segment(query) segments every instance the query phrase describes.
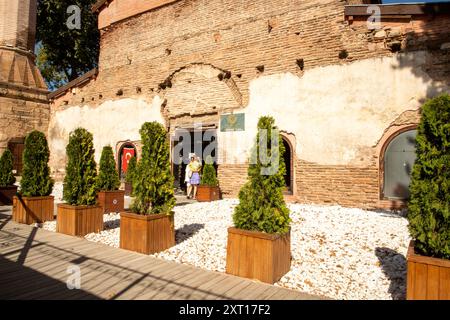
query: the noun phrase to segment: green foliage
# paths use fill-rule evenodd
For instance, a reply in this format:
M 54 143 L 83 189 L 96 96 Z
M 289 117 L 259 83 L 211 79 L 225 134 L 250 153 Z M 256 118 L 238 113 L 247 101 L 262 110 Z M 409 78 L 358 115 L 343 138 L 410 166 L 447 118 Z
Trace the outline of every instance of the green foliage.
M 94 158 L 93 135 L 83 128 L 79 128 L 70 133 L 69 142 L 66 148 L 67 161 L 66 170 L 66 175 L 64 179 L 63 196 L 63 200 L 72 205 L 92 205 L 96 203 L 97 186 L 96 185 L 96 163 Z
M 10 150 L 6 149 L 0 158 L 0 187 L 4 187 L 11 186 L 16 182 L 15 178 L 13 174 L 13 156 Z
M 136 174 L 133 175 L 133 193 L 135 197 L 131 207 L 132 212 L 143 214 L 161 214 L 163 213 L 170 214 L 175 204 L 175 200 L 173 186 L 173 177 L 170 170 L 170 163 L 169 144 L 166 138 L 166 132 L 164 127 L 157 122 L 145 122 L 140 130 L 141 140 L 143 144 L 142 153 L 142 157 L 137 166 Z
M 129 160 L 129 161 L 126 174 L 125 177 L 125 181 L 128 183 L 132 183 L 134 178 L 135 173 L 136 175 L 137 165 L 137 160 L 135 156 Z
M 71 81 L 86 72 L 97 66 L 98 55 L 99 51 L 99 33 L 96 14 L 91 11 L 92 6 L 97 0 L 38 0 L 37 29 L 37 40 L 40 44 L 41 48 L 45 52 L 38 54 L 39 60 L 38 65 L 48 83 L 54 83 L 61 84 L 62 80 Z M 80 29 L 69 29 L 66 21 L 73 22 L 73 12 L 67 9 L 73 5 L 78 6 L 81 10 L 81 18 Z
M 21 194 L 26 197 L 30 197 L 47 196 L 51 194 L 54 183 L 50 176 L 50 168 L 48 164 L 50 153 L 46 137 L 44 133 L 35 130 L 28 134 L 25 140 L 25 146 L 23 156 L 23 168 L 21 184 Z
M 201 182 L 202 185 L 205 185 L 213 187 L 218 186 L 218 182 L 216 174 L 216 171 L 214 167 L 213 162 L 210 156 L 208 156 L 205 162 L 205 166 L 203 168 L 203 172 Z
M 113 150 L 111 146 L 105 146 L 102 151 L 100 163 L 99 173 L 97 177 L 97 189 L 103 191 L 111 191 L 118 190 L 120 184 L 120 180 L 118 172 L 116 169 L 116 165 L 113 153 Z
M 258 142 L 260 141 L 260 130 L 258 130 L 257 139 L 252 152 L 251 164 L 249 165 L 248 174 L 249 180 L 241 189 L 239 193 L 239 198 L 240 202 L 234 212 L 233 219 L 235 227 L 240 229 L 258 231 L 268 233 L 276 233 L 283 234 L 288 232 L 290 223 L 289 211 L 284 201 L 282 192 L 284 185 L 284 175 L 286 171 L 283 159 L 284 149 L 281 136 L 277 135 L 272 149 L 272 130 L 276 129 L 273 117 L 261 117 L 258 122 L 258 129 L 263 129 L 267 130 L 267 151 L 261 150 Z M 271 162 L 266 165 L 262 163 L 261 158 L 265 154 L 272 159 L 272 163 L 278 161 L 278 168 L 274 167 L 276 170 L 269 170 L 271 174 L 262 174 L 266 170 L 270 168 Z
M 413 168 L 410 188 L 411 194 L 408 206 L 409 231 L 415 240 L 415 249 L 425 255 L 441 258 L 450 259 L 450 95 L 443 95 L 426 102 L 422 108 L 422 117 L 418 129 L 418 134 L 416 138 L 416 146 L 417 158 Z

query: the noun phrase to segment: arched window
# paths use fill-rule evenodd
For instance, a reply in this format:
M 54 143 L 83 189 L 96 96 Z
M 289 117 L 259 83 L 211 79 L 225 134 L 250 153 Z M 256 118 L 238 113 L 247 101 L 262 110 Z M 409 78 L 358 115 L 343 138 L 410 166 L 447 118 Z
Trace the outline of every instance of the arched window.
M 408 199 L 410 194 L 409 188 L 411 173 L 416 157 L 415 142 L 417 131 L 416 129 L 403 132 L 394 137 L 386 147 L 384 155 L 384 175 L 383 194 L 385 198 L 396 199 Z
M 292 154 L 292 150 L 291 145 L 288 140 L 288 139 L 283 136 L 282 139 L 283 144 L 285 149 L 285 151 L 283 159 L 285 166 L 286 170 L 285 179 L 285 191 L 288 193 L 292 193 L 293 190 L 292 185 L 293 168 L 292 167 L 293 163 Z

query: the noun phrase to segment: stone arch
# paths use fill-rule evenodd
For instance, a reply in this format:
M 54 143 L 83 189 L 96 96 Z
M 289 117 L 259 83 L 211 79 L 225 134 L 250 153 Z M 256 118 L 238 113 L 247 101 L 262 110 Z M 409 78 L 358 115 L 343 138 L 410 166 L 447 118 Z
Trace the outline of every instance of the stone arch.
M 242 99 L 242 95 L 234 80 L 230 71 L 222 69 L 210 64 L 202 63 L 192 63 L 176 70 L 171 74 L 159 85 L 159 89 L 163 94 L 165 101 L 162 108 L 162 112 L 168 123 L 173 119 L 188 117 L 198 117 L 204 115 L 210 115 L 233 110 L 233 109 L 242 108 L 243 103 Z
M 410 130 L 417 129 L 420 119 L 420 109 L 415 110 L 407 110 L 402 113 L 389 125 L 378 142 L 376 148 L 376 154 L 378 158 L 377 164 L 378 170 L 378 182 L 379 198 L 381 206 L 392 208 L 400 208 L 405 206 L 406 202 L 401 199 L 389 199 L 385 198 L 383 193 L 385 168 L 385 152 L 391 142 L 399 135 Z M 383 203 L 387 201 L 389 203 Z

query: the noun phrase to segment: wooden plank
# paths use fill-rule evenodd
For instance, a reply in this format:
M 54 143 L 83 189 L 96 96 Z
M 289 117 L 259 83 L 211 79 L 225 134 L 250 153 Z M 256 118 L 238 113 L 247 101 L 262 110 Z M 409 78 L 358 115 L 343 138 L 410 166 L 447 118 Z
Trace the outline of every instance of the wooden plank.
M 440 285 L 439 290 L 439 299 L 442 300 L 450 300 L 450 268 L 440 268 L 440 277 L 439 281 Z
M 427 296 L 427 285 L 428 273 L 428 269 L 427 265 L 417 263 L 415 267 L 415 278 L 414 295 L 414 299 L 417 300 L 425 300 Z
M 414 299 L 415 285 L 415 262 L 408 261 L 407 266 L 407 294 L 406 299 L 408 300 L 412 300 Z
M 426 293 L 426 299 L 429 300 L 435 300 L 439 299 L 439 293 L 440 267 L 429 265 L 427 268 L 427 281 L 426 286 L 427 284 Z
M 0 294 L 8 298 L 17 297 L 29 299 L 95 299 L 100 298 L 113 299 L 219 299 L 234 298 L 240 295 L 244 298 L 262 296 L 270 286 L 223 274 L 204 270 L 159 259 L 87 241 L 83 239 L 50 232 L 38 229 L 31 244 L 40 246 L 28 248 L 27 255 L 23 266 L 10 261 L 20 257 L 21 249 L 0 261 L 0 268 L 16 274 L 3 273 L 5 279 L 9 279 L 6 286 L 0 286 Z M 25 244 L 33 228 L 25 226 L 16 229 L 17 224 L 13 222 L 8 222 L 5 227 L 9 231 L 5 233 L 0 232 L 3 240 L 12 242 L 19 241 L 18 247 Z M 67 265 L 78 264 L 82 270 L 81 290 L 68 290 L 66 286 L 67 275 Z M 46 242 L 39 242 L 43 237 Z M 290 297 L 290 292 L 283 295 Z

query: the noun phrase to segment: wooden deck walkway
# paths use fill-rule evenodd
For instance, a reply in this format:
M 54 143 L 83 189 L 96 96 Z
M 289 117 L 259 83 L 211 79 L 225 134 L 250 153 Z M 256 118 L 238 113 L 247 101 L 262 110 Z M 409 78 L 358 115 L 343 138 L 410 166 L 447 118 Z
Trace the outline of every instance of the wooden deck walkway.
M 212 272 L 189 266 L 170 262 L 140 254 L 95 243 L 83 239 L 51 232 L 25 225 L 20 225 L 11 221 L 9 213 L 5 207 L 0 208 L 0 299 L 157 299 L 161 300 L 176 299 L 236 299 L 251 300 L 274 299 L 317 299 L 319 298 L 298 292 L 216 272 Z M 78 265 L 81 271 L 81 289 L 68 290 L 66 282 L 69 276 L 68 267 Z

